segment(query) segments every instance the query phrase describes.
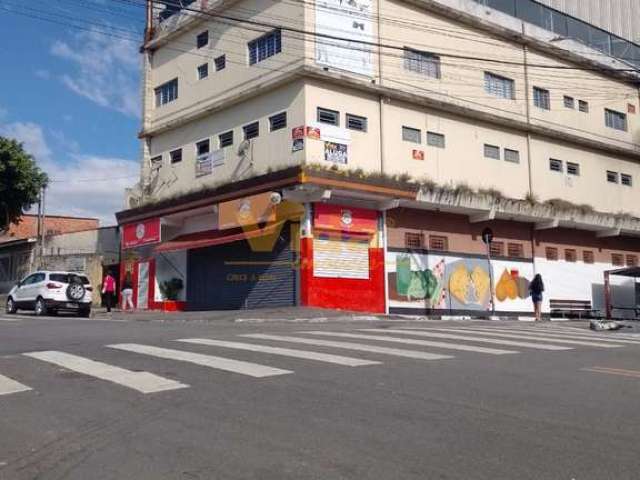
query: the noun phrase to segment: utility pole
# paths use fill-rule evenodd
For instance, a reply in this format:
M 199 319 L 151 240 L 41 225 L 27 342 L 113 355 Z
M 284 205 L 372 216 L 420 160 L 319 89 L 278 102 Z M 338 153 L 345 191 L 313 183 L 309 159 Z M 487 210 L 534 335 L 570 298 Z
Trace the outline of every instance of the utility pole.
M 38 206 L 38 257 L 37 268 L 42 269 L 43 267 L 43 261 L 45 246 L 45 197 L 46 187 L 43 186 L 41 189 L 39 202 Z

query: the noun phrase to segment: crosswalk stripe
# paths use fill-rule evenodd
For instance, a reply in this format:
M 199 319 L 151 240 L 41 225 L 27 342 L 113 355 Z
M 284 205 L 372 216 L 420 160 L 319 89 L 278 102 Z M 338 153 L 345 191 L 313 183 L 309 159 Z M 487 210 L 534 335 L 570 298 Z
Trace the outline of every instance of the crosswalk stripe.
M 306 359 L 353 367 L 382 364 L 380 362 L 329 354 L 319 352 L 302 350 L 291 349 L 254 344 L 239 342 L 225 341 L 210 339 L 193 338 L 191 339 L 180 339 L 176 341 L 187 343 L 221 347 L 256 352 L 278 355 L 296 358 Z
M 6 376 L 0 375 L 0 396 L 32 390 L 31 388 L 16 381 Z
M 573 348 L 556 345 L 542 344 L 507 340 L 503 340 L 460 335 L 434 332 L 433 329 L 417 330 L 407 328 L 405 329 L 384 329 L 385 332 L 409 335 L 448 339 L 484 343 L 512 346 L 536 349 L 552 351 L 570 350 Z M 368 331 L 381 331 L 376 329 L 371 329 Z
M 378 335 L 372 335 L 356 334 L 337 332 L 311 331 L 306 331 L 301 333 L 326 336 L 339 337 L 388 342 L 400 343 L 446 349 L 482 353 L 496 355 L 513 354 L 520 353 L 516 351 L 497 349 L 475 346 L 433 341 L 410 339 L 395 337 L 390 337 Z M 363 329 L 360 331 L 374 331 L 369 329 Z M 376 330 L 380 333 L 384 333 L 384 331 Z
M 23 355 L 59 366 L 73 371 L 104 380 L 133 389 L 145 394 L 153 393 L 184 388 L 188 388 L 188 385 L 172 380 L 147 372 L 136 372 L 86 358 L 58 351 L 42 351 L 38 352 L 24 353 Z
M 636 341 L 619 338 L 604 338 L 596 336 L 563 334 L 551 331 L 547 333 L 521 330 L 501 329 L 495 329 L 487 330 L 474 327 L 460 327 L 460 330 L 481 331 L 495 336 L 494 331 L 501 334 L 509 334 L 513 333 L 528 337 L 553 338 L 557 341 L 564 341 L 568 342 L 579 341 L 586 341 L 588 342 L 592 340 L 598 343 L 625 344 L 640 344 L 640 341 Z M 562 340 L 566 338 L 570 340 Z
M 243 337 L 266 340 L 282 341 L 287 342 L 329 347 L 359 351 L 363 351 L 382 354 L 416 359 L 429 360 L 437 360 L 454 358 L 453 356 L 437 354 L 413 350 L 409 350 L 390 348 L 376 346 L 358 343 L 333 341 L 314 339 L 275 335 L 263 334 L 245 334 L 239 336 Z
M 532 328 L 528 329 L 520 328 L 514 328 L 513 331 L 522 332 L 541 334 L 546 334 L 564 337 L 566 336 L 570 337 L 594 339 L 599 340 L 603 339 L 616 341 L 625 340 L 625 343 L 640 343 L 640 337 L 635 336 L 632 334 L 625 334 L 618 331 L 607 334 L 598 333 L 593 331 L 578 329 L 560 330 L 548 328 Z
M 152 356 L 160 358 L 191 363 L 211 368 L 249 376 L 259 378 L 288 374 L 293 373 L 291 370 L 285 370 L 264 365 L 214 356 L 185 351 L 170 349 L 138 344 L 114 344 L 106 346 L 110 348 Z
M 437 328 L 432 330 L 447 332 L 480 335 L 485 336 L 489 336 L 497 338 L 507 338 L 542 341 L 572 345 L 586 346 L 602 348 L 620 348 L 622 345 L 603 342 L 580 340 L 575 340 L 568 338 L 553 338 L 549 336 L 529 336 L 525 334 L 517 333 L 503 333 L 499 331 L 494 332 L 494 331 L 489 332 L 485 330 L 467 329 L 461 328 L 455 329 Z

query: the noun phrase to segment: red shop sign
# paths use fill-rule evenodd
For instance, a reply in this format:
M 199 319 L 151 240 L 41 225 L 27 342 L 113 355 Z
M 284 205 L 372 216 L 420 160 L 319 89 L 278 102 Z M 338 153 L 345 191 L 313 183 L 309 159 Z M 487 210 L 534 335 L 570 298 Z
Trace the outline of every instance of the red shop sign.
M 314 204 L 314 227 L 320 229 L 337 230 L 372 234 L 377 232 L 378 211 L 373 210 L 355 208 L 329 204 Z
M 122 248 L 126 249 L 160 242 L 160 232 L 161 230 L 159 217 L 138 223 L 123 225 L 122 242 Z

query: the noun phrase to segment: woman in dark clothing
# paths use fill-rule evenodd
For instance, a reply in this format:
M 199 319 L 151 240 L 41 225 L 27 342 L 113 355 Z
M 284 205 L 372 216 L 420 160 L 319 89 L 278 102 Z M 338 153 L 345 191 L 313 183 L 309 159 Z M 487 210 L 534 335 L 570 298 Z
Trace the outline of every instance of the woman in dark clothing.
M 534 278 L 530 284 L 529 288 L 534 306 L 535 315 L 536 321 L 542 321 L 541 312 L 541 307 L 543 299 L 544 285 L 542 278 L 540 274 L 536 274 Z

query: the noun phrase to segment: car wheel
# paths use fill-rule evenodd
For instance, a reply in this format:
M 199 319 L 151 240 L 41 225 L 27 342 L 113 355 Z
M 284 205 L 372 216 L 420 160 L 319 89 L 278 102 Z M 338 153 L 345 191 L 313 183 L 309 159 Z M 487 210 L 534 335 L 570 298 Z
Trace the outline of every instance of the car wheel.
M 36 316 L 42 316 L 46 315 L 47 311 L 46 305 L 44 301 L 40 296 L 36 301 L 34 310 Z
M 83 309 L 78 312 L 78 316 L 80 317 L 89 318 L 91 313 L 91 309 L 90 308 L 88 309 Z
M 10 296 L 7 300 L 6 307 L 6 313 L 9 314 L 14 314 L 17 312 L 17 308 L 15 302 Z

